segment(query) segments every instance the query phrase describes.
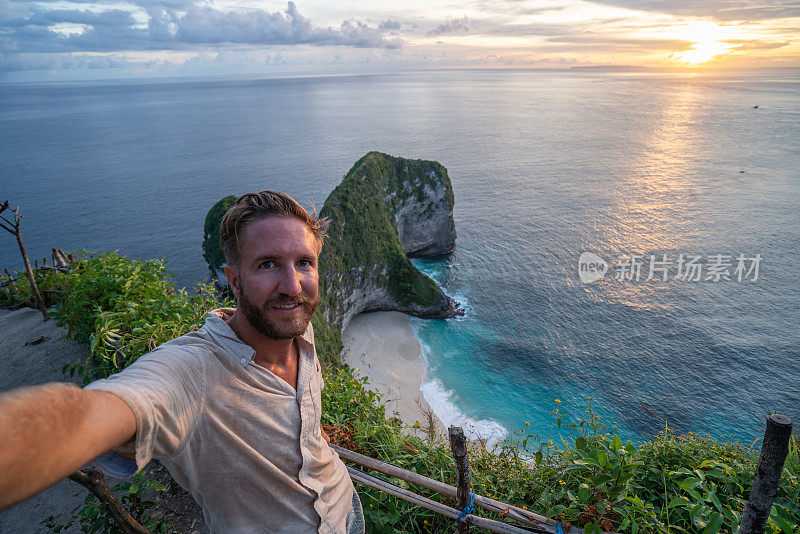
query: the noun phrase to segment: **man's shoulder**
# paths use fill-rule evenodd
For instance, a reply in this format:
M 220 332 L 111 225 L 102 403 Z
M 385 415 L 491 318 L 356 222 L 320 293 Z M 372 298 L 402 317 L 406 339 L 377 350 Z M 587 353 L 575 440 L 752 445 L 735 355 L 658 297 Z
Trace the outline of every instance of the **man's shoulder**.
M 193 353 L 199 353 L 214 352 L 218 346 L 209 335 L 200 329 L 186 333 L 180 336 L 167 341 L 157 346 L 151 353 L 162 351 L 172 351 L 182 353 L 192 352 Z
M 204 367 L 210 359 L 216 359 L 215 354 L 218 350 L 214 342 L 197 331 L 193 331 L 163 343 L 159 345 L 139 359 L 143 362 L 159 362 L 171 366 Z
M 151 360 L 165 360 L 171 363 L 202 364 L 211 359 L 218 359 L 224 349 L 214 334 L 215 327 L 210 315 L 203 326 L 160 344 L 151 351 L 142 357 Z

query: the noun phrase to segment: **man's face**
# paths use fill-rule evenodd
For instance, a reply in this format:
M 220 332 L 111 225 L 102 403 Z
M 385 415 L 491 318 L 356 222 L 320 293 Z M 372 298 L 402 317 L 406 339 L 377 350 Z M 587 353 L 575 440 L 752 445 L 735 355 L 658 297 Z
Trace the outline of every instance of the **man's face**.
M 252 327 L 261 334 L 273 339 L 289 339 L 302 335 L 319 303 L 318 286 L 318 259 L 320 248 L 314 235 L 303 221 L 292 217 L 272 217 L 251 223 L 244 228 L 241 238 L 241 263 L 237 274 L 229 278 L 238 302 L 238 307 Z

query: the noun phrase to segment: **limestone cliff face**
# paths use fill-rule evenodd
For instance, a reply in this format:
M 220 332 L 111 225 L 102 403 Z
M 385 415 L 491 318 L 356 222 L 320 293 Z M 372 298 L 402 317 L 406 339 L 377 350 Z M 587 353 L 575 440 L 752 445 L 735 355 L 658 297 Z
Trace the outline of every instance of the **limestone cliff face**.
M 368 311 L 393 310 L 424 318 L 441 318 L 452 317 L 460 313 L 457 304 L 447 297 L 432 280 L 417 270 L 408 259 L 408 255 L 427 256 L 442 254 L 454 249 L 456 235 L 452 217 L 453 201 L 452 187 L 445 168 L 437 162 L 398 158 L 372 151 L 357 162 L 325 202 L 321 215 L 330 219 L 329 235 L 320 258 L 321 314 L 335 330 L 341 331 L 356 314 Z
M 456 236 L 452 214 L 453 206 L 453 197 L 449 179 L 444 168 L 437 164 L 441 168 L 429 171 L 427 177 L 430 181 L 422 184 L 422 193 L 421 197 L 416 194 L 399 195 L 395 192 L 391 193 L 389 201 L 399 197 L 399 204 L 395 212 L 395 223 L 399 239 L 406 254 L 413 257 L 435 256 L 450 252 L 454 249 Z M 414 178 L 409 177 L 409 181 L 403 185 L 404 193 L 409 192 L 416 186 Z

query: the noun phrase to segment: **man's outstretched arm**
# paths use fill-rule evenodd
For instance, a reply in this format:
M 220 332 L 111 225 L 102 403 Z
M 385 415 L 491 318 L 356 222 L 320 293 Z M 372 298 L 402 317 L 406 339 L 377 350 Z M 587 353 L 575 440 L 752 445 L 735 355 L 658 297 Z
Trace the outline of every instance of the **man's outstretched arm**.
M 136 432 L 136 421 L 133 413 L 126 403 L 111 393 L 94 390 L 84 390 L 70 384 L 54 383 L 40 386 L 22 388 L 0 394 L 0 509 L 6 508 L 50 486 L 105 452 L 130 440 Z

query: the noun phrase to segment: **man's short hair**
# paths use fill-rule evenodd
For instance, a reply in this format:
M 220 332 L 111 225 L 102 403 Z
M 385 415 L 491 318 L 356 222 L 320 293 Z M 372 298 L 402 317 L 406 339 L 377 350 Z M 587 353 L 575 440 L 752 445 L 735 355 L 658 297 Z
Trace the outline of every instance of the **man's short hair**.
M 316 208 L 312 205 L 313 215 L 309 214 L 303 207 L 290 196 L 278 191 L 266 190 L 255 193 L 248 193 L 240 196 L 228 210 L 221 221 L 220 230 L 220 244 L 228 264 L 238 269 L 241 261 L 240 234 L 246 226 L 256 221 L 272 217 L 293 217 L 305 223 L 313 234 L 321 248 L 323 243 L 328 222 L 326 218 L 321 218 L 317 216 Z

